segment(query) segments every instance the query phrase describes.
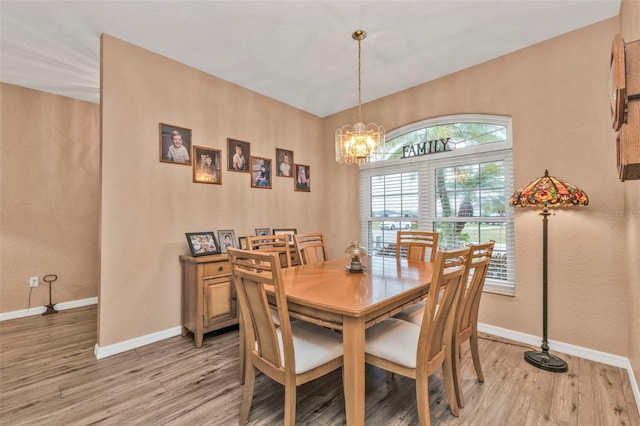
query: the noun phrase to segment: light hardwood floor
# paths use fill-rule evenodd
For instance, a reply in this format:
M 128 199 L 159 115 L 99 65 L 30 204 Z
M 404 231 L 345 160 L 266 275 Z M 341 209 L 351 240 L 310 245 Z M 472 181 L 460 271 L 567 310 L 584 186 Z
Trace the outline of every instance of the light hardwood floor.
M 222 333 L 208 333 L 201 348 L 194 348 L 192 337 L 175 337 L 97 361 L 93 353 L 96 337 L 96 306 L 63 311 L 54 315 L 23 318 L 0 323 L 0 425 L 232 425 L 238 423 L 242 387 L 238 382 L 238 330 L 233 328 Z M 432 425 L 640 425 L 640 418 L 625 370 L 563 354 L 569 365 L 569 373 L 550 373 L 530 366 L 523 359 L 524 346 L 484 334 L 480 348 L 486 382 L 480 385 L 476 380 L 467 345 L 463 347 L 463 386 L 466 403 L 458 419 L 451 415 L 444 394 L 441 376 L 431 376 L 429 386 Z M 384 371 L 367 365 L 366 374 L 366 425 L 417 425 L 414 381 L 398 376 L 386 383 Z M 345 421 L 341 370 L 298 388 L 297 423 L 301 425 L 343 425 Z M 259 374 L 250 417 L 250 425 L 276 425 L 282 423 L 284 394 L 281 386 Z

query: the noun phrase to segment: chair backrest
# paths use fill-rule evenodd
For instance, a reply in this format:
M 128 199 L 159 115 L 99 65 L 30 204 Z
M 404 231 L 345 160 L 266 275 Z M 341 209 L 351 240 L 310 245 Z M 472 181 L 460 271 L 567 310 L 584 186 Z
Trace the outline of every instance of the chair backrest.
M 466 247 L 461 249 L 442 251 L 437 251 L 436 259 L 425 310 L 422 321 L 418 346 L 418 358 L 417 365 L 425 364 L 425 369 L 432 360 L 439 366 L 444 358 L 446 349 L 452 342 L 455 311 L 459 304 L 459 299 L 469 259 L 470 248 Z
M 247 237 L 247 249 L 251 251 L 256 251 L 279 254 L 282 267 L 292 267 L 289 240 L 288 235 L 265 235 L 263 236 L 251 236 Z
M 277 252 L 272 253 L 228 248 L 227 251 L 233 280 L 238 296 L 248 353 L 252 354 L 254 361 L 260 363 L 259 368 L 267 368 L 272 371 L 277 370 L 284 375 L 284 366 L 295 369 L 295 362 L 293 348 L 293 343 L 290 320 L 282 281 L 280 260 Z M 265 286 L 273 287 L 280 325 L 278 328 L 273 320 Z M 282 335 L 282 349 L 279 343 L 278 334 Z M 251 345 L 247 342 L 256 342 Z
M 317 233 L 295 234 L 294 235 L 295 248 L 299 255 L 302 264 L 320 263 L 327 260 L 326 249 L 323 232 L 315 232 Z
M 396 248 L 396 258 L 406 257 L 409 260 L 425 261 L 427 251 L 429 250 L 430 252 L 429 262 L 434 262 L 436 258 L 438 239 L 439 234 L 437 232 L 415 231 L 397 231 Z
M 456 327 L 456 332 L 459 334 L 468 329 L 477 321 L 480 301 L 489 266 L 495 243 L 493 241 L 488 243 L 478 244 L 470 246 L 470 261 L 466 274 L 466 279 L 463 279 L 463 284 L 468 284 L 463 287 L 460 301 L 460 305 L 457 312 Z M 467 279 L 470 275 L 471 279 Z

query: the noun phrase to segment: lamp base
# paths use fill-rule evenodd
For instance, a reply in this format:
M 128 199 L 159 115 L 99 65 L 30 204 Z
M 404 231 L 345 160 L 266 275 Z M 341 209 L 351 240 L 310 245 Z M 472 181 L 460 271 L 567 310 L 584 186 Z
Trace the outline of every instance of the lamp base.
M 55 309 L 53 304 L 45 305 L 46 309 L 47 308 L 45 312 L 41 315 L 43 316 L 57 313 L 59 312 Z
M 534 366 L 547 371 L 556 372 L 566 372 L 568 369 L 568 364 L 563 360 L 556 356 L 552 355 L 545 351 L 526 351 L 524 355 L 524 359 L 530 364 Z

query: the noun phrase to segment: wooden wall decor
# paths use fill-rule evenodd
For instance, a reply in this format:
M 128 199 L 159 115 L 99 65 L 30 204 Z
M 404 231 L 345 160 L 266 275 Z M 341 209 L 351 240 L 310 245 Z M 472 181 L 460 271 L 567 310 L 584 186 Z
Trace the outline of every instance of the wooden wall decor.
M 618 34 L 614 39 L 612 47 L 611 58 L 611 112 L 613 129 L 619 131 L 616 139 L 617 165 L 620 180 L 640 180 L 640 39 L 626 44 Z

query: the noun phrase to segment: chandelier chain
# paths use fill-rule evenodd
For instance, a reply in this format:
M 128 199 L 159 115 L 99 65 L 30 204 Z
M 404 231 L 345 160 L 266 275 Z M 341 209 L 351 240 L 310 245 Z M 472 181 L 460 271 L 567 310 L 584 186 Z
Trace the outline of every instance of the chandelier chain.
M 361 116 L 361 103 L 362 105 L 361 96 L 361 40 L 359 37 L 358 42 L 358 121 L 360 122 L 362 121 Z

